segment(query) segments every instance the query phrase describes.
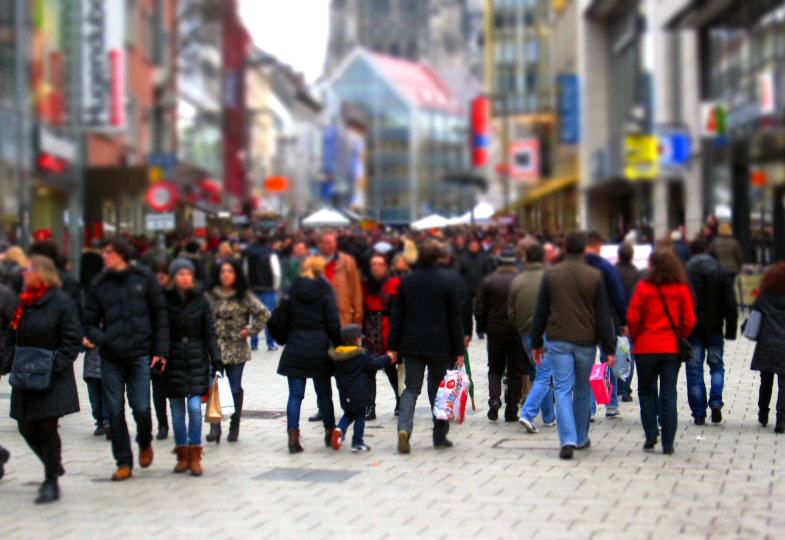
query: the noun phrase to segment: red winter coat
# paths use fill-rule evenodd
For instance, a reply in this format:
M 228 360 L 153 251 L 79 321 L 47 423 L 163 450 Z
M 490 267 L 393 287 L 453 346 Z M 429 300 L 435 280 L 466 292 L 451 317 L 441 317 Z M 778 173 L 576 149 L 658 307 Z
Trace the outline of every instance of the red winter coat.
M 390 277 L 383 283 L 380 294 L 370 294 L 367 289 L 367 280 L 362 283 L 365 319 L 364 330 L 366 337 L 366 347 L 374 354 L 378 355 L 387 351 L 390 329 L 390 317 L 393 298 L 397 295 L 400 284 L 400 277 Z M 381 313 L 381 340 L 378 339 L 378 328 L 373 328 L 376 323 L 374 315 Z
M 638 284 L 629 306 L 627 316 L 631 341 L 634 345 L 634 354 L 678 354 L 678 343 L 664 309 L 663 304 L 657 291 L 659 287 L 674 323 L 685 338 L 691 334 L 696 322 L 692 294 L 687 284 L 677 283 L 657 285 L 647 279 Z

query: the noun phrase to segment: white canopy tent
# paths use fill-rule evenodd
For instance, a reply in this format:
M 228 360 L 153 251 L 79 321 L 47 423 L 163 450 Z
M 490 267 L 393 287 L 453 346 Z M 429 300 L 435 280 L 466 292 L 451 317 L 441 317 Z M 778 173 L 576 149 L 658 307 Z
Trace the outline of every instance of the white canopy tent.
M 345 226 L 350 224 L 350 220 L 337 211 L 326 209 L 322 209 L 309 216 L 302 221 L 303 225 L 312 226 Z
M 474 219 L 475 223 L 486 223 L 490 221 L 495 212 L 493 206 L 486 202 L 480 202 L 474 209 Z M 471 223 L 471 212 L 468 212 L 460 216 L 449 220 L 449 225 L 458 225 Z
M 449 225 L 449 220 L 448 220 L 442 216 L 434 214 L 416 221 L 411 224 L 411 228 L 416 230 L 420 230 L 434 228 L 442 228 Z

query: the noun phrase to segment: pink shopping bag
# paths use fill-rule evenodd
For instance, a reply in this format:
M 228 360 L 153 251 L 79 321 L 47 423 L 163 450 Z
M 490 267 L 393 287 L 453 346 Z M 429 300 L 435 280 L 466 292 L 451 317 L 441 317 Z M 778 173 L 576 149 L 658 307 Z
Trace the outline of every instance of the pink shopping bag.
M 609 371 L 606 363 L 593 364 L 590 376 L 590 382 L 597 404 L 606 405 L 610 403 L 611 393 L 612 390 Z

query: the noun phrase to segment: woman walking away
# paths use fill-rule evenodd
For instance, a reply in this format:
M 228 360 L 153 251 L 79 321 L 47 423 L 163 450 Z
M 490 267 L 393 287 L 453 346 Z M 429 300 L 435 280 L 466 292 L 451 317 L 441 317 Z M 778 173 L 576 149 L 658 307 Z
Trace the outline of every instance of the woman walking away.
M 696 323 L 692 295 L 688 285 L 684 266 L 670 248 L 658 248 L 650 255 L 648 276 L 638 284 L 628 309 L 628 318 L 630 338 L 634 345 L 635 362 L 638 368 L 639 386 L 638 390 L 641 412 L 641 418 L 646 438 L 643 450 L 651 450 L 656 446 L 658 433 L 657 412 L 657 398 L 658 378 L 662 405 L 662 448 L 664 454 L 673 454 L 674 442 L 677 425 L 676 388 L 680 366 L 678 336 L 688 338 Z
M 58 418 L 80 411 L 73 365 L 81 347 L 82 335 L 77 308 L 69 296 L 60 290 L 61 281 L 54 263 L 44 256 L 31 256 L 24 278 L 24 289 L 9 331 L 6 336 L 6 369 L 12 370 L 16 354 L 23 347 L 34 347 L 56 352 L 49 388 L 42 390 L 26 390 L 16 387 L 12 389 L 10 416 L 18 421 L 18 429 L 30 447 L 44 464 L 45 480 L 39 489 L 36 503 L 49 503 L 59 499 L 58 477 L 65 474 L 61 461 L 61 440 L 58 433 Z
M 244 393 L 242 386 L 242 376 L 246 362 L 252 359 L 248 338 L 257 335 L 264 327 L 271 315 L 269 311 L 249 290 L 239 261 L 235 259 L 227 259 L 218 266 L 217 280 L 207 295 L 212 311 L 222 363 L 231 388 L 235 409 L 230 421 L 229 442 L 236 442 L 239 436 L 239 428 L 243 405 Z M 212 424 L 210 432 L 205 439 L 209 442 L 220 443 L 221 431 L 221 424 Z
M 364 314 L 364 344 L 372 356 L 380 356 L 386 352 L 389 338 L 390 326 L 389 321 L 392 308 L 392 301 L 397 294 L 400 283 L 400 278 L 390 276 L 387 261 L 384 255 L 376 253 L 370 258 L 370 276 L 363 282 Z M 385 372 L 394 393 L 396 402 L 394 413 L 397 417 L 399 409 L 398 375 L 394 365 L 385 365 Z M 366 420 L 376 420 L 375 408 L 377 387 L 376 382 L 376 373 L 372 372 L 370 376 L 370 396 L 368 412 L 366 416 Z
M 330 448 L 335 422 L 331 384 L 332 364 L 328 354 L 329 345 L 336 347 L 341 344 L 340 319 L 335 294 L 332 287 L 324 276 L 326 260 L 319 256 L 311 256 L 304 261 L 301 274 L 293 283 L 290 292 L 291 319 L 288 340 L 279 362 L 278 374 L 288 377 L 289 394 L 287 410 L 288 445 L 290 453 L 304 451 L 300 441 L 299 421 L 301 404 L 304 396 L 307 377 L 313 379 L 319 409 L 325 430 L 324 445 Z
M 785 433 L 785 353 L 785 283 L 785 263 L 780 262 L 774 265 L 766 272 L 761 283 L 761 292 L 751 308 L 762 313 L 761 324 L 752 361 L 751 370 L 760 371 L 761 383 L 759 393 L 759 422 L 764 427 L 768 425 L 769 409 L 775 373 L 778 379 L 778 395 L 776 405 L 776 418 L 775 433 L 780 434 Z
M 209 382 L 215 374 L 223 369 L 209 302 L 196 290 L 194 265 L 187 259 L 181 258 L 172 262 L 170 269 L 173 285 L 166 292 L 167 308 L 169 319 L 170 341 L 170 353 L 165 369 L 160 375 L 159 385 L 162 393 L 169 399 L 171 411 L 177 461 L 174 472 L 180 473 L 190 469 L 191 475 L 198 476 L 202 475 L 201 457 L 202 453 L 201 434 L 202 419 L 201 408 L 202 397 L 208 394 Z M 189 421 L 186 428 L 186 407 Z

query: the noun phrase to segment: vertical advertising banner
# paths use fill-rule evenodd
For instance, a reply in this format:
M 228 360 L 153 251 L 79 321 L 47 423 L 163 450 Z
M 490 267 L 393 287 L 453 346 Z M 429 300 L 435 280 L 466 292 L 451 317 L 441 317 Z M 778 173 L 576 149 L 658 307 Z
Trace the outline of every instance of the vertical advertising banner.
M 224 167 L 224 185 L 225 191 L 239 198 L 243 198 L 247 193 L 247 188 L 244 156 L 246 148 L 246 141 L 247 123 L 245 104 L 245 76 L 244 69 L 248 37 L 246 31 L 239 18 L 236 0 L 222 2 L 223 18 L 223 85 L 222 89 L 223 113 Z
M 125 105 L 126 97 L 125 5 L 124 0 L 82 0 L 83 74 L 83 99 L 84 121 L 87 129 L 97 131 L 108 131 L 124 129 L 126 121 Z
M 558 105 L 560 121 L 560 140 L 562 144 L 574 145 L 580 143 L 580 96 L 579 79 L 577 75 L 573 74 L 560 74 L 557 78 L 559 97 Z

